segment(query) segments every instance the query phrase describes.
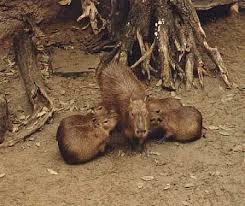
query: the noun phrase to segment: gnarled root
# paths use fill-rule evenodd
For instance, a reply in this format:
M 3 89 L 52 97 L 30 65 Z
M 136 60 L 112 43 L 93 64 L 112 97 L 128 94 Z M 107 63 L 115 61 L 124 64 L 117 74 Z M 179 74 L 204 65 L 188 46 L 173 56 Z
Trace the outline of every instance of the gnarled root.
M 106 28 L 106 24 L 107 24 L 105 19 L 100 15 L 95 5 L 96 0 L 83 0 L 81 1 L 82 5 L 82 15 L 79 17 L 78 17 L 77 21 L 80 21 L 84 19 L 85 18 L 89 18 L 91 27 L 94 33 L 95 34 L 97 35 L 98 34 L 103 30 Z M 98 21 L 100 21 L 102 22 L 100 27 L 97 25 L 99 25 Z M 88 25 L 84 27 L 85 30 L 88 26 Z
M 53 104 L 44 89 L 44 85 L 41 74 L 40 70 L 37 66 L 36 61 L 36 54 L 34 51 L 34 47 L 30 37 L 27 33 L 22 33 L 14 39 L 14 44 L 16 56 L 16 61 L 19 68 L 19 71 L 25 85 L 25 88 L 30 102 L 32 106 L 33 111 L 32 115 L 29 119 L 27 124 L 18 132 L 13 134 L 13 139 L 0 145 L 0 147 L 7 147 L 12 146 L 24 140 L 37 131 L 52 117 L 54 110 Z
M 120 38 L 121 47 L 112 59 L 128 64 L 128 54 L 133 54 L 133 44 L 138 40 L 141 56 L 131 67 L 132 69 L 140 64 L 143 73 L 147 73 L 148 78 L 150 78 L 150 71 L 153 69 L 150 63 L 154 63 L 154 67 L 161 72 L 162 87 L 171 90 L 175 90 L 178 82 L 180 86 L 183 81 L 186 85 L 186 89 L 190 89 L 193 85 L 195 88 L 194 76 L 196 75 L 202 88 L 204 85 L 204 75 L 207 75 L 206 67 L 199 49 L 202 49 L 206 53 L 215 64 L 223 80 L 228 87 L 232 85 L 228 77 L 228 72 L 225 66 L 222 58 L 217 48 L 213 48 L 208 45 L 205 33 L 200 24 L 200 22 L 196 12 L 190 0 L 146 0 L 142 2 L 141 0 L 134 0 L 130 11 L 129 12 L 127 23 Z M 154 23 L 155 29 L 154 35 L 150 32 L 150 28 Z M 151 47 L 149 48 L 148 42 L 154 41 Z M 154 18 L 150 18 L 152 14 Z

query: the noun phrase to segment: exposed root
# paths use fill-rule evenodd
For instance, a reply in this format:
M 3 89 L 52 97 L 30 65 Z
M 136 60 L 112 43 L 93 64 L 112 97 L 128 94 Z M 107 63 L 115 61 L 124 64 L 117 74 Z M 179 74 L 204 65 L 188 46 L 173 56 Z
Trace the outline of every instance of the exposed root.
M 89 18 L 91 27 L 94 33 L 95 34 L 97 35 L 98 34 L 103 30 L 106 28 L 106 24 L 107 24 L 105 19 L 100 15 L 95 5 L 95 0 L 81 0 L 83 13 L 82 14 L 79 18 L 78 16 L 77 22 L 78 21 L 84 20 L 83 19 L 88 17 Z M 98 20 L 102 22 L 102 24 L 99 29 L 98 23 L 99 25 Z M 88 26 L 88 25 L 84 27 L 85 28 L 89 27 Z
M 25 33 L 20 33 L 22 34 L 15 38 L 14 42 L 16 57 L 16 61 L 19 68 L 19 71 L 23 80 L 28 97 L 33 109 L 32 115 L 29 119 L 27 124 L 20 131 L 13 135 L 13 140 L 6 142 L 0 146 L 0 148 L 12 146 L 26 139 L 40 129 L 48 120 L 48 119 L 52 117 L 54 110 L 53 104 L 44 89 L 44 86 L 40 70 L 37 66 L 36 61 L 36 54 L 34 51 L 34 47 L 32 43 L 31 39 L 29 35 Z
M 194 57 L 193 53 L 190 53 L 186 55 L 186 65 L 185 69 L 186 77 L 186 88 L 189 89 L 192 87 L 193 83 L 193 78 L 194 62 Z
M 204 87 L 204 75 L 208 75 L 202 55 L 200 52 L 200 47 L 203 48 L 210 58 L 215 64 L 223 80 L 228 87 L 232 87 L 228 77 L 228 72 L 221 56 L 217 49 L 209 46 L 207 42 L 205 33 L 201 26 L 200 22 L 195 9 L 190 0 L 143 0 L 134 0 L 132 4 L 129 13 L 127 22 L 120 31 L 119 40 L 122 46 L 112 59 L 117 62 L 128 63 L 128 54 L 132 55 L 134 42 L 138 40 L 141 56 L 131 67 L 132 69 L 140 65 L 142 72 L 147 74 L 149 80 L 150 78 L 150 71 L 154 70 L 151 65 L 152 62 L 161 73 L 162 83 L 162 87 L 171 90 L 175 90 L 176 83 L 186 82 L 186 88 L 189 89 L 193 86 L 196 87 L 194 83 L 194 75 L 197 74 L 201 87 Z M 150 27 L 154 22 L 156 27 L 155 26 L 154 39 Z M 155 39 L 154 43 L 151 47 L 147 44 Z M 157 50 L 154 49 L 154 45 L 156 43 Z M 153 56 L 153 49 L 155 53 Z
M 150 64 L 151 56 L 153 49 L 153 47 L 151 51 L 147 52 L 147 42 L 145 45 L 142 35 L 141 36 L 140 32 L 138 28 L 136 33 L 138 41 L 140 47 L 142 58 L 144 55 L 144 60 L 140 62 L 144 62 L 142 64 L 142 69 L 143 75 L 146 71 L 148 79 L 149 81 L 150 79 L 150 71 L 152 67 Z M 154 47 L 154 44 L 153 45 Z
M 205 33 L 200 24 L 200 22 L 193 5 L 190 0 L 171 0 L 170 3 L 176 8 L 178 12 L 185 22 L 188 22 L 193 30 L 195 38 L 196 38 L 198 43 L 203 47 L 204 47 L 207 52 L 209 56 L 216 65 L 220 73 L 223 80 L 230 89 L 232 85 L 230 82 L 228 78 L 228 72 L 225 66 L 222 58 L 220 54 L 217 49 L 218 48 L 213 48 L 209 46 L 207 42 Z
M 168 32 L 165 27 L 164 29 L 163 23 L 158 26 L 160 27 L 159 36 L 159 45 L 158 43 L 159 49 L 159 53 L 160 59 L 162 63 L 162 67 L 161 71 L 162 75 L 162 86 L 165 88 L 171 89 L 175 89 L 175 88 L 172 81 L 172 74 L 170 64 L 169 45 Z
M 148 80 L 150 77 L 150 72 L 151 70 L 155 71 L 154 70 L 150 64 L 151 55 L 152 55 L 155 45 L 155 39 L 150 48 L 148 46 L 145 47 L 148 47 L 144 52 L 144 53 L 139 60 L 138 60 L 129 68 L 133 69 L 138 66 L 138 65 L 146 60 L 146 64 L 144 64 L 148 66 L 146 67 L 144 67 L 148 75 Z

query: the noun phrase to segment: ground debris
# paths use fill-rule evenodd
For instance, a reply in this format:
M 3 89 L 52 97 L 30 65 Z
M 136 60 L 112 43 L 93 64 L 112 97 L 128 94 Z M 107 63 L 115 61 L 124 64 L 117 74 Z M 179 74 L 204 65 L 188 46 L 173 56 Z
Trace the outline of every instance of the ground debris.
M 182 201 L 182 203 L 184 206 L 188 206 L 190 204 L 186 201 Z
M 186 188 L 189 188 L 194 187 L 194 184 L 192 183 L 187 183 L 183 186 Z
M 171 188 L 170 183 L 169 182 L 167 185 L 166 183 L 166 186 L 162 189 L 167 190 Z
M 140 178 L 143 180 L 146 181 L 151 181 L 155 178 L 152 176 L 144 176 Z
M 4 173 L 0 173 L 0 178 L 2 178 L 6 176 L 6 174 Z
M 48 168 L 47 171 L 52 175 L 57 175 L 59 173 L 53 170 Z

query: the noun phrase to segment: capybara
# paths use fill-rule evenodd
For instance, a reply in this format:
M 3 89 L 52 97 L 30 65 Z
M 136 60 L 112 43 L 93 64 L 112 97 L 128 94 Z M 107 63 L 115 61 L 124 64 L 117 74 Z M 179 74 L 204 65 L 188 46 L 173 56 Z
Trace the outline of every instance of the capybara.
M 143 144 L 148 133 L 149 129 L 149 112 L 147 106 L 147 97 L 144 85 L 138 80 L 128 66 L 121 64 L 117 64 L 113 63 L 104 68 L 97 72 L 97 78 L 98 82 L 101 92 L 103 105 L 109 110 L 115 110 L 119 115 L 119 120 L 121 125 L 122 125 L 125 137 L 130 140 L 137 139 L 140 144 Z
M 99 153 L 104 152 L 107 140 L 109 136 L 110 131 L 116 126 L 118 116 L 114 111 L 109 113 L 91 116 L 91 114 L 85 115 L 73 115 L 63 119 L 60 124 L 58 128 L 56 136 L 58 143 L 59 149 L 62 156 L 66 163 L 71 164 L 77 164 L 86 162 L 96 157 Z
M 188 142 L 196 140 L 202 137 L 202 116 L 200 112 L 194 107 L 190 106 L 183 106 L 178 109 L 169 111 L 170 112 L 163 113 L 161 118 L 151 119 L 153 121 L 157 121 L 153 124 L 159 125 L 159 128 L 163 130 L 162 131 L 164 136 L 163 140 L 172 140 L 180 142 Z
M 9 122 L 8 107 L 7 102 L 5 98 L 5 96 L 0 94 L 0 144 L 3 143 L 4 139 L 4 136 L 6 132 L 7 131 L 9 126 Z
M 153 121 L 149 122 L 151 123 L 150 127 L 152 128 L 159 126 L 154 124 L 157 123 L 154 119 L 161 118 L 163 114 L 164 113 L 169 112 L 172 110 L 178 109 L 179 108 L 183 106 L 180 100 L 173 98 L 169 97 L 167 98 L 160 99 L 156 98 L 148 98 L 147 102 L 150 115 L 150 120 L 153 119 Z

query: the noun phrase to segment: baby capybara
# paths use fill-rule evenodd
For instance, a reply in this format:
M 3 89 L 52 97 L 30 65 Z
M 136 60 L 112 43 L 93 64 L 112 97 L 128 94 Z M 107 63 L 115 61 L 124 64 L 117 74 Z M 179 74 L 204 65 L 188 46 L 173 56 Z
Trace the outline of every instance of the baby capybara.
M 188 142 L 196 140 L 200 138 L 201 138 L 202 132 L 202 116 L 200 112 L 194 107 L 188 106 L 183 106 L 178 109 L 169 111 L 170 112 L 163 113 L 161 118 L 151 119 L 151 120 L 156 122 L 153 124 L 159 125 L 159 129 L 160 127 L 163 131 L 164 135 L 164 140 L 173 140 L 181 142 Z
M 116 111 L 119 115 L 120 124 L 122 125 L 125 137 L 130 140 L 137 139 L 140 144 L 143 144 L 148 133 L 149 129 L 149 114 L 147 106 L 146 97 L 146 93 L 145 89 L 143 85 L 135 76 L 128 66 L 120 64 L 111 64 L 96 73 L 98 82 L 101 92 L 103 104 L 108 110 L 112 110 Z
M 180 100 L 173 98 L 169 97 L 167 98 L 160 99 L 156 98 L 149 98 L 147 102 L 150 115 L 150 120 L 152 119 L 154 120 L 149 123 L 151 123 L 150 128 L 151 126 L 151 129 L 158 126 L 159 125 L 153 125 L 158 122 L 154 121 L 155 119 L 160 118 L 162 117 L 163 113 L 169 112 L 172 110 L 178 109 L 179 108 L 183 106 Z
M 4 139 L 4 136 L 8 128 L 9 124 L 8 113 L 8 109 L 7 102 L 4 96 L 0 94 L 0 144 L 3 143 Z
M 58 143 L 59 149 L 62 156 L 66 163 L 70 164 L 74 164 L 83 163 L 88 161 L 92 159 L 102 152 L 103 154 L 106 144 L 106 142 L 109 136 L 110 131 L 116 126 L 117 122 L 117 116 L 118 116 L 115 112 L 105 113 L 102 112 L 98 114 L 78 115 L 73 115 L 66 118 L 62 120 L 58 128 L 56 136 Z

